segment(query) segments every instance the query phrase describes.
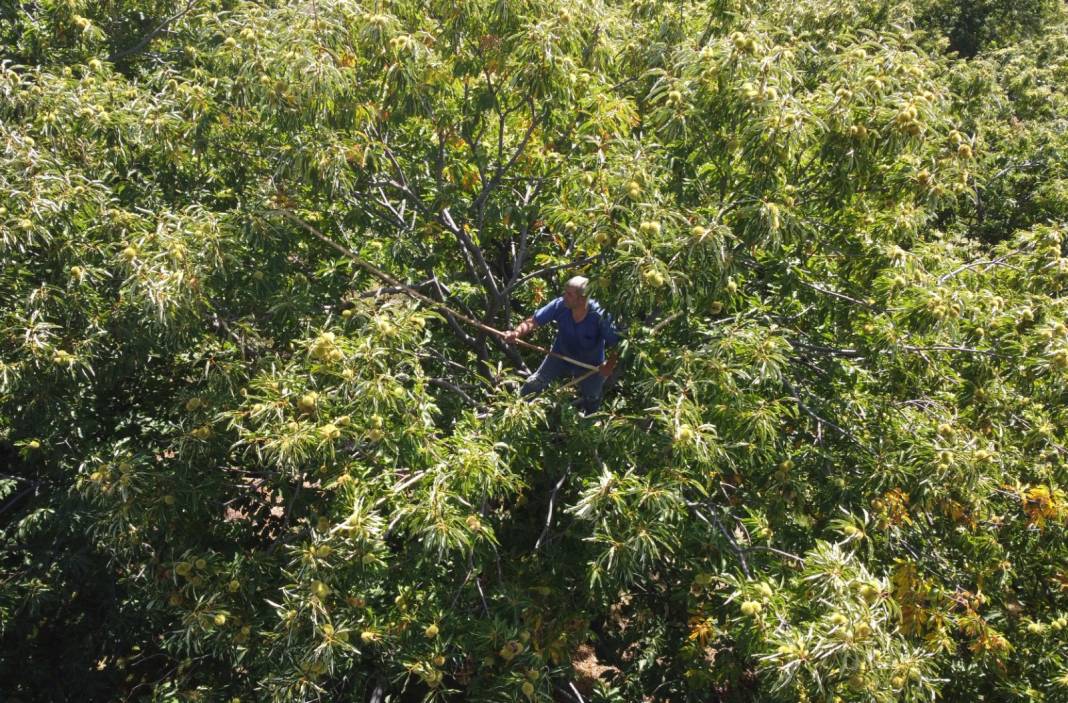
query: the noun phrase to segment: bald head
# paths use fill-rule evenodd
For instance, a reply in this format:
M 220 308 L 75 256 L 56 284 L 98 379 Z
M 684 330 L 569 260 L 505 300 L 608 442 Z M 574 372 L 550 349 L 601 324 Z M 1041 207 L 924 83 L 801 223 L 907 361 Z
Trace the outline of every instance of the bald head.
M 574 290 L 578 295 L 584 298 L 587 297 L 587 287 L 589 283 L 589 279 L 583 276 L 575 276 L 566 281 L 565 288 Z
M 574 310 L 584 310 L 587 303 L 586 293 L 587 291 L 588 279 L 581 276 L 575 276 L 568 280 L 565 286 L 562 298 L 565 306 L 569 309 Z

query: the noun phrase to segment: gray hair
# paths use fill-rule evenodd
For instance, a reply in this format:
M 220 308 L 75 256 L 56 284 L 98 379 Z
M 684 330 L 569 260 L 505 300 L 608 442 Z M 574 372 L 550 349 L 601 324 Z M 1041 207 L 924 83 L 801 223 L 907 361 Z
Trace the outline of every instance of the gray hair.
M 570 278 L 566 283 L 564 287 L 568 288 L 575 289 L 578 294 L 583 297 L 586 297 L 588 282 L 589 284 L 589 279 L 581 275 Z

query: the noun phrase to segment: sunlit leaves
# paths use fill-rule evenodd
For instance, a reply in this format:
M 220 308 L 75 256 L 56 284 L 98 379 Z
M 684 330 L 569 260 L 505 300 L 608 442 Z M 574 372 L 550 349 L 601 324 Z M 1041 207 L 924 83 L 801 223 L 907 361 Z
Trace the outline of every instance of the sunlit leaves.
M 29 5 L 1 29 L 25 64 L 0 68 L 0 291 L 0 452 L 17 468 L 0 480 L 12 554 L 0 593 L 4 626 L 33 652 L 49 612 L 63 624 L 83 583 L 110 613 L 94 643 L 120 650 L 143 681 L 121 695 L 194 697 L 197 688 L 281 700 L 414 692 L 519 700 L 559 694 L 596 641 L 606 701 L 723 696 L 897 700 L 1021 697 L 1062 677 L 1064 480 L 1068 338 L 1065 301 L 1062 31 L 962 63 L 912 25 L 909 7 L 823 2 L 664 4 L 646 3 L 539 3 L 194 3 L 172 22 L 165 3 Z M 626 337 L 620 378 L 592 418 L 573 411 L 572 388 L 521 401 L 515 370 L 538 360 L 375 277 L 282 214 L 294 213 L 340 246 L 464 315 L 504 329 L 553 298 L 565 277 L 582 271 Z M 83 642 L 80 623 L 50 642 Z

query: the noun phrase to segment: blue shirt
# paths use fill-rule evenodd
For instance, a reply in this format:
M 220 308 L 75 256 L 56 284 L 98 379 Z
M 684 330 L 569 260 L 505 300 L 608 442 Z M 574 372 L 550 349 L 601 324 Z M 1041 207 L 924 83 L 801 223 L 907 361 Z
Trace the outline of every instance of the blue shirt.
M 553 321 L 557 322 L 557 334 L 551 350 L 589 364 L 602 364 L 605 360 L 605 347 L 617 344 L 621 338 L 613 325 L 610 317 L 595 299 L 587 299 L 587 313 L 581 322 L 575 322 L 571 310 L 566 307 L 562 297 L 558 297 L 535 312 L 533 318 L 539 327 Z

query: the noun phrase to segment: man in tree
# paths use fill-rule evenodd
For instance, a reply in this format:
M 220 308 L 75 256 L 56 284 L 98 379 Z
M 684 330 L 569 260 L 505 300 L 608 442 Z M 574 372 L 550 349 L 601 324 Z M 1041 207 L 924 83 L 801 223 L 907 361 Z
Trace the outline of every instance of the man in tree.
M 588 375 L 579 383 L 582 410 L 587 413 L 595 412 L 600 406 L 604 382 L 611 375 L 619 356 L 614 352 L 606 359 L 605 348 L 618 344 L 620 337 L 609 316 L 596 300 L 587 298 L 588 278 L 576 276 L 567 281 L 563 295 L 546 304 L 514 329 L 505 333 L 505 341 L 512 342 L 527 335 L 536 328 L 555 321 L 558 332 L 550 351 L 588 364 L 601 366 L 599 371 Z M 546 356 L 537 370 L 520 389 L 523 396 L 542 391 L 554 380 L 563 376 L 572 377 L 587 373 L 587 369 L 554 356 Z

